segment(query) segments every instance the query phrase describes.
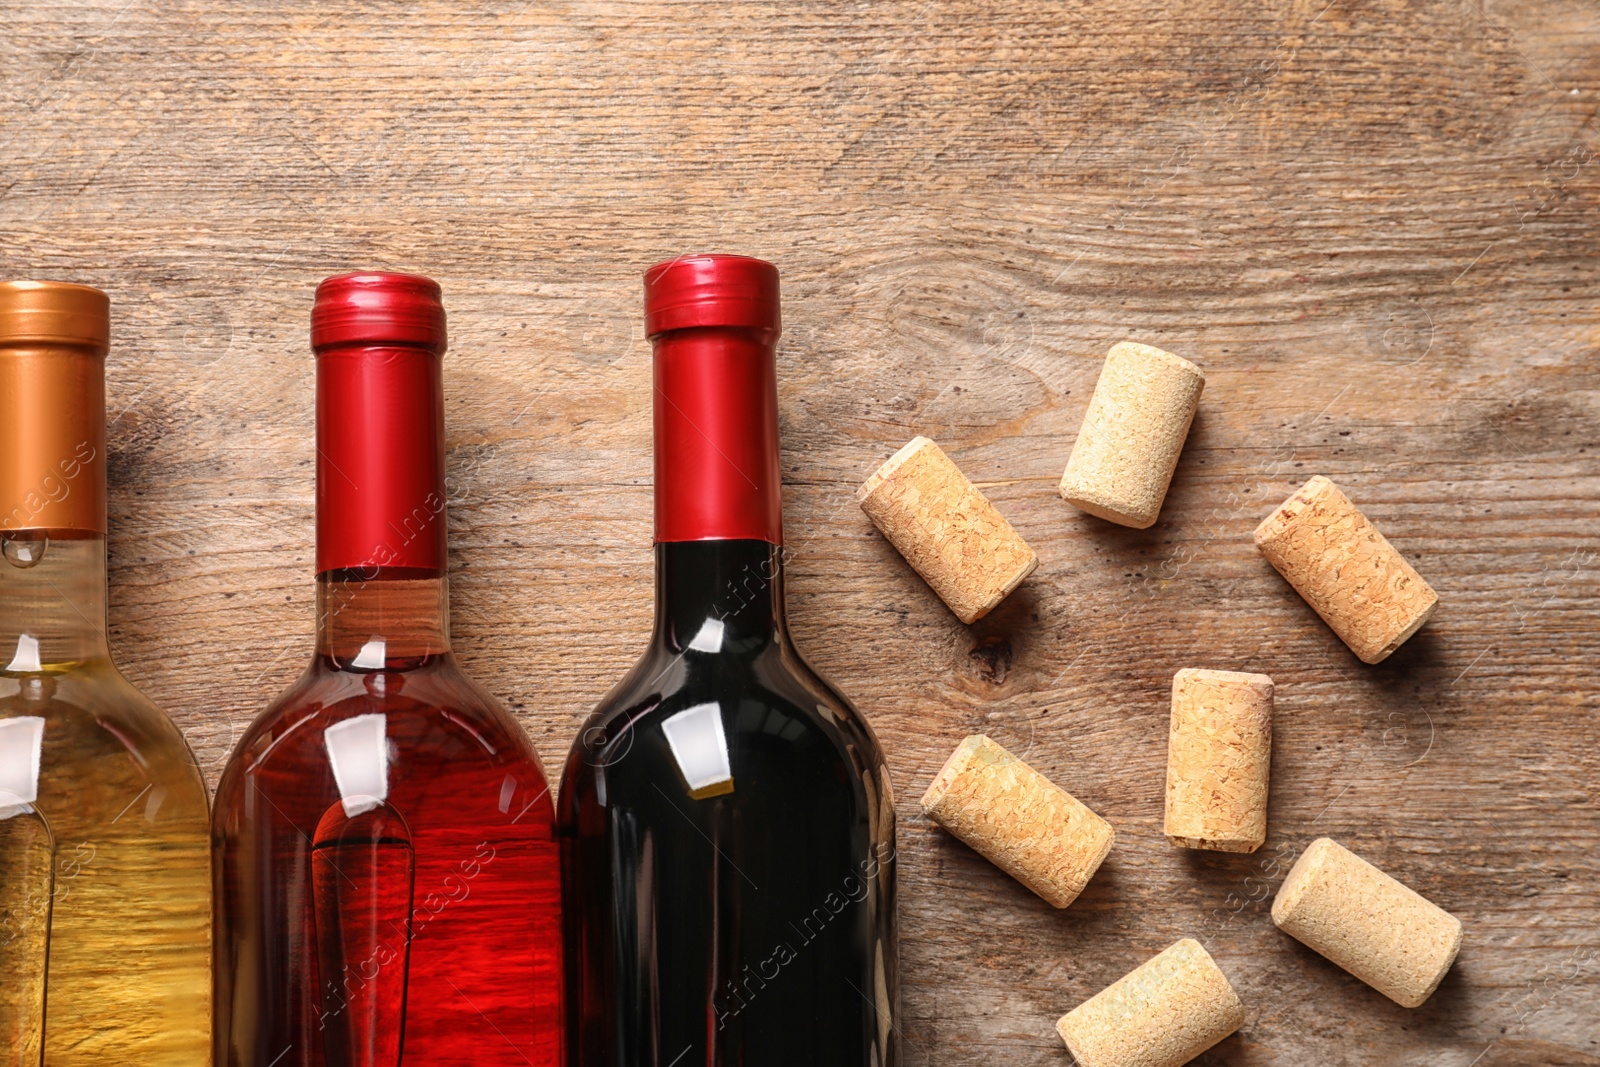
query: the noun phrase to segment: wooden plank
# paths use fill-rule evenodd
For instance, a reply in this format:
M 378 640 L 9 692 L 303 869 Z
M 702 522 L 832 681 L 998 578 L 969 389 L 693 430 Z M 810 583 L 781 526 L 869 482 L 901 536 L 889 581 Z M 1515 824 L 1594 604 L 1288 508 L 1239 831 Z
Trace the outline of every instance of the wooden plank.
M 650 620 L 649 358 L 638 311 L 638 271 L 681 250 L 735 250 L 773 258 L 784 270 L 787 331 L 780 362 L 793 624 L 802 649 L 867 712 L 891 756 L 902 828 L 904 1041 L 909 1064 L 1062 1063 L 1054 1018 L 1181 935 L 1205 939 L 1247 1002 L 1247 1027 L 1202 1061 L 1221 1064 L 1600 1065 L 1600 823 L 1596 816 L 1600 560 L 1594 529 L 1599 444 L 1600 14 L 1576 1 L 1201 4 L 721 3 L 231 4 L 97 1 L 19 8 L 0 43 L 0 213 L 7 273 L 84 280 L 114 293 L 111 631 L 125 671 L 180 720 L 213 782 L 239 729 L 301 668 L 311 630 L 312 406 L 306 315 L 316 280 L 355 265 L 424 270 L 444 283 L 453 334 L 447 372 L 455 640 L 472 672 L 513 705 L 549 765 L 557 766 L 588 708 L 637 654 Z M 1457 968 L 1423 1009 L 1396 1007 L 1271 928 L 1266 905 L 1288 859 L 1319 833 L 1336 837 L 1464 918 L 1468 937 Z M 980 730 L 1015 748 L 1115 823 L 1119 846 L 1078 904 L 1057 914 L 920 816 L 915 798 L 961 735 Z M 1333 476 L 1437 587 L 1443 602 L 1430 627 L 1381 667 L 1361 666 L 1257 555 L 1248 535 L 1269 509 L 1314 472 Z M 1280 686 L 1269 843 L 1254 856 L 1184 854 L 1160 837 L 1167 685 L 1185 665 L 1265 670 Z M 919 431 L 939 441 L 1040 552 L 1041 568 L 997 613 L 970 628 L 959 625 L 863 518 L 849 494 L 879 460 Z M 1075 513 L 1054 491 L 1105 348 L 1128 336 L 1178 351 L 1208 370 L 1202 409 L 1159 525 L 1127 532 Z

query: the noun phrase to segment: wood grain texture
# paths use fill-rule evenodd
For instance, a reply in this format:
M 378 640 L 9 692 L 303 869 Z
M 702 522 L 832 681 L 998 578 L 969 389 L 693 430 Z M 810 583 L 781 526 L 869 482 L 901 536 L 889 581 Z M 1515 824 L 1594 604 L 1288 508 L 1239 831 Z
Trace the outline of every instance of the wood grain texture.
M 549 765 L 557 766 L 586 711 L 643 647 L 650 608 L 650 392 L 638 273 L 666 255 L 710 248 L 766 256 L 783 268 L 786 330 L 779 361 L 793 622 L 802 648 L 869 715 L 890 756 L 901 819 L 905 996 L 900 1022 L 910 1065 L 1063 1064 L 1058 1016 L 1182 936 L 1200 939 L 1240 991 L 1248 1021 L 1202 1064 L 1600 1066 L 1600 635 L 1596 449 L 1600 449 L 1600 10 L 1577 0 L 1332 0 L 986 4 L 965 0 L 811 3 L 87 1 L 9 6 L 0 47 L 0 232 L 3 273 L 95 283 L 114 295 L 110 404 L 113 644 L 127 673 L 183 724 L 213 783 L 235 736 L 306 657 L 312 622 L 312 369 L 305 332 L 314 282 L 353 266 L 422 270 L 443 282 L 453 335 L 446 372 L 455 640 L 470 669 L 513 706 Z M 1402 1010 L 1272 927 L 1269 898 L 1298 851 L 1323 834 L 1342 842 L 1465 921 L 1461 960 L 1426 1006 Z M 988 733 L 1113 822 L 1118 846 L 1074 907 L 1060 914 L 920 816 L 915 800 L 959 737 Z M 1333 477 L 1441 595 L 1434 620 L 1383 665 L 1363 667 L 1253 549 L 1253 526 L 1313 472 Z M 1168 682 L 1185 665 L 1265 672 L 1278 683 L 1268 843 L 1255 855 L 1193 854 L 1161 837 Z M 1040 569 L 994 613 L 968 629 L 955 620 L 854 506 L 853 488 L 913 433 L 935 438 L 1041 555 Z M 1082 515 L 1054 491 L 1106 349 L 1128 337 L 1180 354 L 1205 369 L 1205 396 L 1157 525 L 1135 532 Z

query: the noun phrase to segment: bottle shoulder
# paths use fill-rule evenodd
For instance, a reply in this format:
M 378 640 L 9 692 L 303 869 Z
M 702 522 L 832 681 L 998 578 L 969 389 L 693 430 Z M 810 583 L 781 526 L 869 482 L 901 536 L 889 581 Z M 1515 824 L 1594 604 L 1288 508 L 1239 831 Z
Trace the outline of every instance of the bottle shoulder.
M 174 721 L 145 694 L 126 678 L 108 657 L 75 664 L 67 669 L 0 674 L 0 717 L 41 701 L 49 703 L 57 715 L 84 712 L 95 715 L 109 725 L 124 725 L 176 737 L 182 737 Z
M 869 724 L 851 702 L 810 667 L 788 644 L 775 642 L 754 656 L 736 657 L 652 647 L 597 706 L 575 739 L 564 768 L 563 783 L 590 779 L 598 769 L 621 769 L 630 754 L 646 749 L 667 757 L 666 762 L 681 764 L 682 748 L 695 745 L 695 732 L 718 728 L 732 758 L 757 758 L 753 753 L 782 753 L 782 759 L 797 767 L 807 763 L 846 768 L 886 780 L 885 756 Z
M 37 744 L 39 757 L 31 775 L 41 804 L 59 816 L 63 802 L 85 818 L 107 806 L 120 811 L 140 790 L 159 789 L 161 804 L 173 812 L 205 811 L 208 799 L 203 776 L 180 729 L 173 720 L 104 659 L 91 661 L 64 671 L 0 675 L 0 726 L 6 747 Z
M 148 697 L 124 677 L 108 658 L 85 663 L 63 671 L 0 675 L 0 716 L 43 714 L 46 718 L 88 716 L 98 721 L 102 726 L 160 742 L 182 742 L 182 734 L 174 721 Z
M 298 679 L 251 722 L 240 739 L 225 768 L 219 794 L 241 774 L 274 762 L 302 760 L 306 748 L 326 749 L 328 729 L 361 717 L 381 717 L 385 736 L 395 745 L 417 747 L 459 746 L 463 754 L 475 754 L 490 762 L 516 761 L 533 765 L 542 780 L 544 770 L 526 733 L 499 701 L 474 682 L 451 657 L 438 657 L 431 663 L 402 670 L 370 671 L 341 670 L 315 658 Z
M 585 726 L 599 726 L 638 715 L 645 707 L 660 712 L 689 700 L 730 698 L 763 702 L 779 710 L 789 705 L 809 716 L 813 712 L 839 725 L 870 731 L 862 714 L 846 696 L 811 667 L 788 642 L 773 642 L 754 654 L 736 656 L 690 650 L 674 651 L 654 644 L 594 707 Z

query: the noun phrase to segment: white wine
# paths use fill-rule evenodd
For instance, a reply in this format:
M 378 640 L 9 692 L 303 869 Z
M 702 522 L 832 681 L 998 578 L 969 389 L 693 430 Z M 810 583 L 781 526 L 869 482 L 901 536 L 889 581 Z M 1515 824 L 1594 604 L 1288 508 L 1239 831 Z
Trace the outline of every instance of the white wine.
M 36 717 L 44 719 L 37 801 L 28 810 L 0 820 L 3 872 L 0 876 L 0 911 L 7 921 L 0 950 L 0 1015 L 25 1048 L 43 1002 L 45 1067 L 133 1062 L 148 1067 L 206 1064 L 209 1059 L 209 1001 L 210 881 L 206 797 L 197 767 L 175 726 L 119 676 L 107 660 L 53 665 L 38 674 L 0 674 L 0 717 Z M 15 1063 L 38 1067 L 38 1052 Z

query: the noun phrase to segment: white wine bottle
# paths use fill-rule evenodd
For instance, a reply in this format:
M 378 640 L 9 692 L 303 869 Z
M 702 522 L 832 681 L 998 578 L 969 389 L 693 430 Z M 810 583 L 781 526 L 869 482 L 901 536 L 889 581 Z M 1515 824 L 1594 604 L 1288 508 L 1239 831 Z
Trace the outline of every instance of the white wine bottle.
M 108 346 L 109 299 L 98 289 L 55 282 L 0 282 L 0 721 L 0 1067 L 202 1066 L 209 1062 L 211 895 L 207 798 L 200 770 L 175 724 L 123 678 L 110 659 L 106 637 L 106 555 L 104 361 Z

